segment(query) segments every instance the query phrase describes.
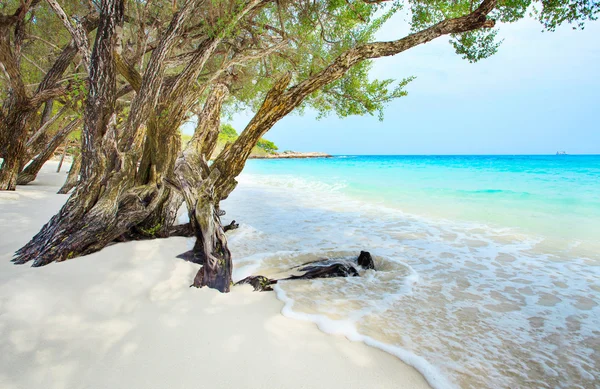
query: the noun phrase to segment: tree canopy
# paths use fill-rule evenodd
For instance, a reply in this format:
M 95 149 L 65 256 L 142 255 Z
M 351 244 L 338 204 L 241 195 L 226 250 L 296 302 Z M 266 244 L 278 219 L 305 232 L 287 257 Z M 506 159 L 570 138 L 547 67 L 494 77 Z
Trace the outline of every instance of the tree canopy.
M 530 15 L 539 21 L 543 29 L 552 31 L 565 22 L 582 29 L 587 21 L 596 19 L 600 8 L 598 0 L 299 0 L 52 0 L 8 0 L 0 3 L 0 166 L 0 190 L 15 190 L 16 184 L 30 182 L 58 146 L 72 133 L 81 133 L 80 152 L 60 193 L 73 192 L 63 207 L 30 242 L 18 250 L 13 261 L 41 266 L 95 252 L 114 242 L 177 235 L 196 236 L 192 258 L 203 264 L 193 284 L 230 291 L 232 262 L 221 220 L 220 202 L 234 190 L 245 162 L 257 145 L 270 152 L 276 147 L 262 138 L 279 120 L 291 113 L 313 108 L 322 116 L 378 115 L 382 119 L 386 103 L 405 95 L 412 75 L 398 74 L 398 80 L 376 80 L 370 72 L 374 59 L 396 55 L 441 37 L 448 37 L 457 54 L 470 61 L 482 60 L 498 51 L 497 29 Z M 397 13 L 403 13 L 410 33 L 390 41 L 376 41 L 376 32 Z M 241 110 L 250 110 L 254 116 L 234 140 L 234 129 L 221 125 L 221 118 Z M 192 138 L 182 147 L 179 126 L 194 114 L 199 118 Z M 177 211 L 185 201 L 191 222 L 178 226 Z M 216 152 L 219 138 L 231 140 Z

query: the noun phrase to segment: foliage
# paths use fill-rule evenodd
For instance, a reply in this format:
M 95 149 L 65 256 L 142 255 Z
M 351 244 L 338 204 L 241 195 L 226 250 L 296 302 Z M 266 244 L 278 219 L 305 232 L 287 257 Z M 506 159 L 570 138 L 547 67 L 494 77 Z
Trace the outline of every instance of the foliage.
M 237 140 L 238 135 L 237 131 L 229 124 L 223 124 L 222 126 L 221 124 L 220 134 L 219 132 L 218 140 L 223 143 L 231 142 L 235 141 L 236 138 Z
M 270 154 L 275 153 L 278 149 L 278 147 L 272 142 L 263 138 L 260 138 L 258 142 L 256 147 L 263 150 L 267 153 Z

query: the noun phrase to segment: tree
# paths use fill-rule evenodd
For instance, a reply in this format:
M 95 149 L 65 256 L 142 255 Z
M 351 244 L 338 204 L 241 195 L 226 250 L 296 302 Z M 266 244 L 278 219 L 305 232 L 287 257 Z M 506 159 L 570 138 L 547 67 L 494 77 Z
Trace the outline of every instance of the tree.
M 341 116 L 380 113 L 387 102 L 404 95 L 408 77 L 394 85 L 392 80 L 369 80 L 368 71 L 372 59 L 395 55 L 442 36 L 450 36 L 457 53 L 474 62 L 493 54 L 498 46 L 494 41 L 496 20 L 511 22 L 522 18 L 531 3 L 484 0 L 478 4 L 466 0 L 437 2 L 417 1 L 405 3 L 410 8 L 412 33 L 391 42 L 373 42 L 374 32 L 403 5 L 374 1 L 261 1 L 257 0 L 157 2 L 150 9 L 147 2 L 129 1 L 126 13 L 125 0 L 102 0 L 100 5 L 97 29 L 88 67 L 89 79 L 83 121 L 80 182 L 64 206 L 29 243 L 18 250 L 13 261 L 41 266 L 98 251 L 114 241 L 163 237 L 179 234 L 197 237 L 193 257 L 203 264 L 194 281 L 194 286 L 208 286 L 227 293 L 231 284 L 232 260 L 222 225 L 220 203 L 236 187 L 236 180 L 253 148 L 276 122 L 294 110 L 312 107 L 324 114 L 334 112 Z M 599 7 L 595 1 L 542 3 L 537 17 L 549 30 L 561 23 L 594 19 Z M 223 148 L 211 165 L 207 162 L 215 149 L 220 129 L 224 136 L 233 136 L 229 127 L 219 125 L 222 113 L 246 107 L 256 112 L 242 133 Z M 182 151 L 178 127 L 202 103 L 194 135 Z M 81 32 L 66 26 L 82 58 L 86 58 Z M 185 201 L 191 223 L 177 227 L 175 215 Z M 124 107 L 118 104 L 118 88 L 136 93 Z M 20 85 L 10 82 L 11 91 Z M 173 4 L 180 7 L 171 12 Z
M 271 154 L 277 151 L 278 147 L 271 141 L 261 138 L 257 143 L 257 147 L 262 150 L 269 154 Z
M 8 89 L 3 95 L 4 99 L 0 113 L 0 154 L 3 160 L 0 170 L 0 190 L 15 190 L 17 177 L 32 151 L 39 151 L 39 145 L 43 143 L 43 131 L 36 131 L 27 148 L 28 128 L 41 105 L 46 105 L 38 123 L 45 129 L 44 124 L 50 121 L 54 99 L 65 96 L 71 89 L 71 83 L 64 83 L 61 79 L 78 52 L 75 42 L 66 39 L 64 34 L 56 34 L 57 41 L 53 44 L 38 35 L 50 35 L 49 31 L 56 28 L 48 9 L 42 6 L 41 0 L 30 0 L 18 2 L 12 2 L 4 6 L 0 15 L 0 63 L 4 70 L 4 82 Z M 97 21 L 94 13 L 90 13 L 81 20 L 80 30 L 90 32 L 95 26 Z M 45 69 L 32 59 L 39 56 L 55 58 L 53 62 L 46 63 L 50 66 Z M 31 92 L 27 81 L 39 80 L 35 89 Z M 83 11 L 82 6 L 73 5 L 72 12 Z M 58 51 L 59 55 L 51 55 L 54 51 Z

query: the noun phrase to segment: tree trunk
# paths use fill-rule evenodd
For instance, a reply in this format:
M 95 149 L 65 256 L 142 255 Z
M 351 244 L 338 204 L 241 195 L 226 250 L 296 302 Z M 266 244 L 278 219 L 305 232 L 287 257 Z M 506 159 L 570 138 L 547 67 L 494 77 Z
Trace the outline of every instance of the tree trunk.
M 208 286 L 223 292 L 229 292 L 231 283 L 232 265 L 231 254 L 228 248 L 225 234 L 220 218 L 219 206 L 220 198 L 216 196 L 214 188 L 219 176 L 219 172 L 215 171 L 210 175 L 206 160 L 209 156 L 205 155 L 202 151 L 212 151 L 213 147 L 209 142 L 216 142 L 215 130 L 217 134 L 220 126 L 220 116 L 222 105 L 228 94 L 228 88 L 220 83 L 212 88 L 207 98 L 202 111 L 198 117 L 198 123 L 193 136 L 176 163 L 175 169 L 176 185 L 183 195 L 187 206 L 191 226 L 197 240 L 194 249 L 195 256 L 201 257 L 204 264 L 194 279 L 193 286 L 198 287 Z
M 200 190 L 200 195 L 196 203 L 196 208 L 194 209 L 192 222 L 196 230 L 196 239 L 202 243 L 204 255 L 204 263 L 194 280 L 193 286 L 198 287 L 208 286 L 221 292 L 229 292 L 232 281 L 232 262 L 231 253 L 227 246 L 227 242 L 223 228 L 215 206 L 214 191 L 210 190 L 213 183 L 210 177 Z
M 90 69 L 90 86 L 84 112 L 85 116 L 83 138 L 81 178 L 82 182 L 59 212 L 24 246 L 16 252 L 14 262 L 19 264 L 32 261 L 34 266 L 42 266 L 54 261 L 61 261 L 96 251 L 104 247 L 129 228 L 131 223 L 139 222 L 147 216 L 146 209 L 152 206 L 157 192 L 143 188 L 134 188 L 132 179 L 127 179 L 132 167 L 126 165 L 116 149 L 117 132 L 115 111 L 116 91 L 116 73 L 113 55 L 118 36 L 118 26 L 123 24 L 124 8 L 124 0 L 106 0 L 101 3 L 100 19 Z
M 76 186 L 78 181 L 79 175 L 81 168 L 81 159 L 80 155 L 75 155 L 73 158 L 72 164 L 70 169 L 66 180 L 62 187 L 59 189 L 58 194 L 67 194 L 70 190 Z
M 4 139 L 3 156 L 3 162 L 0 168 L 0 190 L 7 190 L 14 191 L 16 188 L 18 174 L 22 166 L 22 157 L 26 152 L 24 141 L 24 136 L 26 132 L 26 124 L 30 111 L 24 107 L 23 108 L 16 106 L 9 113 L 1 125 L 0 133 Z
M 64 144 L 63 147 L 63 151 L 60 158 L 59 163 L 57 167 L 56 173 L 60 173 L 64 160 L 66 156 L 69 142 L 68 143 L 68 139 Z
M 0 152 L 4 160 L 0 169 L 0 190 L 15 190 L 16 186 L 17 176 L 23 164 L 22 160 L 26 152 L 27 121 L 40 105 L 62 95 L 66 92 L 66 88 L 55 88 L 55 84 L 59 81 L 73 59 L 77 51 L 76 47 L 73 42 L 66 46 L 40 84 L 32 97 L 28 96 L 21 74 L 18 58 L 11 45 L 11 37 L 10 28 L 12 24 L 24 19 L 27 13 L 27 8 L 23 8 L 23 12 L 17 12 L 11 23 L 0 25 L 0 62 L 9 76 L 9 81 L 11 92 L 11 96 L 7 105 L 7 113 L 0 124 Z M 90 14 L 84 18 L 83 25 L 89 33 L 96 25 L 96 19 Z M 49 112 L 52 104 L 48 104 L 44 116 Z
M 18 185 L 25 185 L 34 180 L 43 166 L 53 155 L 55 151 L 64 141 L 67 136 L 81 123 L 81 119 L 78 118 L 73 120 L 56 134 L 51 140 L 43 151 L 31 161 L 31 163 L 25 167 L 22 172 L 18 175 L 17 182 Z

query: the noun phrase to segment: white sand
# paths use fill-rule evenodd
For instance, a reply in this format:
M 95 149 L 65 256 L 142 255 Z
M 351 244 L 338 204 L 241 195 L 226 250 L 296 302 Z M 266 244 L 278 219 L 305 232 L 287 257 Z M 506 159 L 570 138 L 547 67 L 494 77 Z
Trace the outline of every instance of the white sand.
M 188 247 L 187 239 L 179 238 L 113 245 L 96 254 L 36 269 L 9 263 L 12 253 L 28 240 L 60 207 L 68 196 L 54 194 L 67 175 L 55 173 L 56 163 L 50 162 L 35 182 L 12 193 L 0 193 L 0 388 L 270 388 L 429 388 L 420 374 L 391 355 L 345 338 L 322 333 L 312 324 L 283 317 L 280 313 L 282 306 L 273 293 L 255 293 L 248 287 L 239 287 L 229 294 L 188 288 L 199 266 L 174 258 Z

